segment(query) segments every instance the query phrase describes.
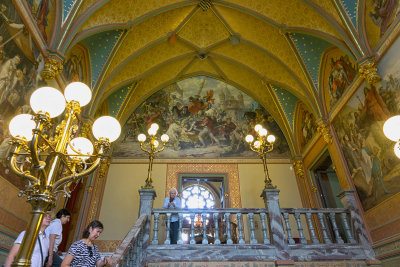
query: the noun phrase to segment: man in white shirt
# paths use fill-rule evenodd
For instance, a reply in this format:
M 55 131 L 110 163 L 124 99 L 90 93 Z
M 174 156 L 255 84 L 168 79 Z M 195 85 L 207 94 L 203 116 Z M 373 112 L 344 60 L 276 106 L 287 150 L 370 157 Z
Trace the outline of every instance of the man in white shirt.
M 50 222 L 50 226 L 45 230 L 46 235 L 49 239 L 49 253 L 47 262 L 45 267 L 57 267 L 61 266 L 62 260 L 57 253 L 58 247 L 62 241 L 62 225 L 68 223 L 71 215 L 69 211 L 65 209 L 62 209 L 57 212 L 56 217 L 57 218 Z

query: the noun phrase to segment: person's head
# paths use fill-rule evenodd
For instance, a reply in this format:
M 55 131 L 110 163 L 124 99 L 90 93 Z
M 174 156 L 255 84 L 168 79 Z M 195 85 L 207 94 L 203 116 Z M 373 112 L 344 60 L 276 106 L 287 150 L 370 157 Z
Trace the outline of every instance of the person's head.
M 56 218 L 60 219 L 61 223 L 64 224 L 68 223 L 70 220 L 70 216 L 71 216 L 70 212 L 66 209 L 62 209 L 58 211 L 56 215 Z
M 176 197 L 177 193 L 178 193 L 176 188 L 171 188 L 169 191 L 170 198 L 174 198 L 173 199 Z
M 103 224 L 99 221 L 95 220 L 90 223 L 89 224 L 84 231 L 82 236 L 83 238 L 87 238 L 91 240 L 94 240 L 98 238 L 100 234 L 103 230 Z
M 42 223 L 41 226 L 43 227 L 47 227 L 49 226 L 52 219 L 52 213 L 50 212 L 46 212 L 43 217 Z

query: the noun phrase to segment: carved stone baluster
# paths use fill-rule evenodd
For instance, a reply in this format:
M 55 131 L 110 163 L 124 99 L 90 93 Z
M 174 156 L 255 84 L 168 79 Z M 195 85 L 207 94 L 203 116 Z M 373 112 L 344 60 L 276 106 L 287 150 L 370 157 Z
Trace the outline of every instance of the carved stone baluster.
M 219 238 L 219 234 L 218 221 L 218 215 L 220 214 L 216 213 L 213 213 L 214 222 L 215 226 L 215 233 L 214 244 L 221 244 L 221 242 Z
M 319 242 L 315 234 L 315 232 L 311 218 L 311 213 L 307 212 L 306 215 L 307 220 L 309 227 L 312 239 L 312 243 L 314 244 L 318 244 Z
M 296 221 L 299 234 L 301 244 L 307 244 L 307 242 L 304 236 L 303 230 L 301 222 L 300 213 L 296 212 L 295 212 L 294 216 L 295 216 Z
M 190 225 L 191 229 L 190 240 L 190 244 L 196 244 L 195 238 L 194 227 L 195 214 L 193 213 L 190 214 L 191 223 L 191 227 Z
M 285 223 L 287 235 L 289 245 L 290 244 L 295 244 L 294 240 L 292 236 L 291 229 L 289 222 L 289 214 L 286 212 L 284 212 L 283 215 Z
M 351 230 L 348 223 L 347 217 L 347 213 L 343 212 L 342 214 L 341 212 L 341 217 L 344 225 L 345 231 L 346 236 L 349 243 L 355 244 L 356 242 L 356 241 L 353 237 Z
M 164 242 L 164 244 L 170 244 L 171 242 L 170 237 L 170 233 L 171 213 L 166 213 L 167 217 L 167 225 L 166 234 L 166 238 Z
M 233 244 L 233 241 L 231 237 L 231 233 L 230 220 L 230 213 L 225 213 L 226 225 L 227 242 L 227 244 Z
M 245 241 L 243 235 L 242 223 L 241 218 L 242 215 L 239 211 L 236 215 L 238 222 L 239 238 L 239 244 L 245 244 Z
M 207 225 L 206 223 L 207 215 L 206 213 L 202 213 L 201 216 L 202 216 L 203 230 L 203 237 L 202 244 L 208 244 L 207 231 Z
M 345 243 L 344 242 L 340 235 L 336 222 L 335 213 L 333 212 L 332 211 L 329 215 L 332 223 L 334 232 L 336 239 L 337 243 L 341 244 Z
M 158 233 L 159 227 L 158 229 L 159 217 L 159 213 L 154 213 L 154 220 L 153 237 L 152 244 L 154 245 L 158 245 Z
M 263 243 L 266 244 L 270 244 L 270 241 L 267 234 L 266 227 L 266 219 L 265 221 L 266 214 L 264 213 L 260 213 L 260 216 L 262 224 L 263 239 Z
M 321 228 L 323 232 L 323 236 L 324 242 L 328 244 L 332 242 L 328 236 L 327 233 L 327 231 L 324 220 L 324 214 L 320 212 L 319 211 L 318 216 L 321 226 Z
M 254 213 L 249 213 L 248 216 L 250 224 L 250 229 L 251 233 L 250 240 L 250 244 L 257 244 L 258 242 L 256 238 L 255 237 L 254 217 Z
M 178 238 L 177 244 L 183 244 L 182 235 L 182 228 L 183 218 L 183 214 L 181 213 L 177 214 L 179 215 L 179 223 Z

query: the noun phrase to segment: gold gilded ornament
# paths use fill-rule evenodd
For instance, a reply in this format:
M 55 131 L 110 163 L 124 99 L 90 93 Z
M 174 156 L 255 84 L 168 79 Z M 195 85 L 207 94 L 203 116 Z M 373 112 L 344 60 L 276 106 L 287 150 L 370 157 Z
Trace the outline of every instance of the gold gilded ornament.
M 63 62 L 58 59 L 49 57 L 44 60 L 44 68 L 41 74 L 42 78 L 46 80 L 51 80 L 53 79 L 62 72 L 63 68 Z
M 381 78 L 377 72 L 377 67 L 376 63 L 370 60 L 368 60 L 360 65 L 359 68 L 359 72 L 361 76 L 362 77 L 367 80 L 368 84 L 373 84 L 380 81 L 382 79 Z
M 318 125 L 317 130 L 320 135 L 324 138 L 324 140 L 327 144 L 331 144 L 332 142 L 332 138 L 329 127 L 329 123 L 326 121 L 325 121 L 322 120 L 317 123 Z

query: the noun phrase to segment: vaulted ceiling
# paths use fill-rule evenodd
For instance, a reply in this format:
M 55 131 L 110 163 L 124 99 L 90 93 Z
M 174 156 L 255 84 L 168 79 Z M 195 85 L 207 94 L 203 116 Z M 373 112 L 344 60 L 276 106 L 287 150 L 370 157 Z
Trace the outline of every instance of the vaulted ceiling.
M 115 116 L 123 123 L 129 116 L 145 99 L 158 90 L 174 82 L 193 76 L 204 75 L 220 79 L 242 90 L 255 99 L 269 111 L 281 127 L 294 154 L 298 153 L 298 148 L 295 144 L 296 106 L 300 103 L 317 118 L 330 118 L 324 100 L 321 73 L 324 54 L 334 48 L 339 49 L 355 63 L 374 55 L 372 47 L 378 43 L 379 34 L 367 34 L 364 17 L 369 7 L 365 1 L 337 0 L 189 0 L 84 0 L 56 1 L 55 21 L 57 25 L 53 27 L 49 44 L 49 49 L 67 57 L 70 51 L 78 47 L 85 51 L 88 81 L 92 87 L 94 99 L 85 114 L 90 117 L 106 106 L 109 113 Z

